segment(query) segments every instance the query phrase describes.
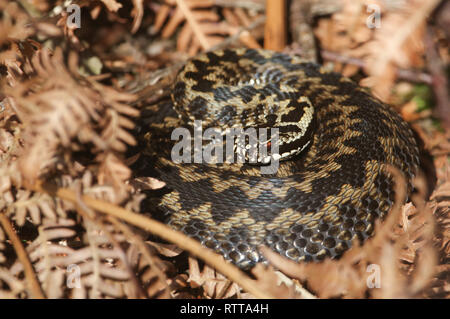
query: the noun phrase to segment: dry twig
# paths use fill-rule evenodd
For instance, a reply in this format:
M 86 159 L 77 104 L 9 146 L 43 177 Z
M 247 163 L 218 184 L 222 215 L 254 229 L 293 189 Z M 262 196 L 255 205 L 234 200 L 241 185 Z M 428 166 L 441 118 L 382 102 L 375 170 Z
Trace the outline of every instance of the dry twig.
M 10 239 L 20 261 L 24 267 L 25 271 L 25 275 L 31 296 L 32 298 L 41 299 L 45 298 L 38 280 L 37 279 L 32 265 L 29 259 L 28 255 L 15 231 L 12 226 L 9 220 L 4 213 L 0 212 L 0 223 L 3 228 Z
M 167 226 L 161 223 L 104 201 L 94 199 L 87 196 L 82 196 L 82 201 L 90 208 L 95 210 L 118 218 L 152 233 L 164 239 L 177 244 L 180 247 L 199 257 L 214 268 L 238 284 L 244 289 L 259 298 L 274 298 L 269 294 L 259 289 L 252 280 L 245 275 L 237 268 L 229 263 L 225 262 L 222 256 L 217 255 L 210 250 L 204 247 L 196 241 L 179 232 L 173 230 Z M 35 185 L 36 191 L 44 192 L 71 202 L 76 202 L 77 198 L 75 193 L 68 189 L 56 188 L 49 185 L 39 185 Z

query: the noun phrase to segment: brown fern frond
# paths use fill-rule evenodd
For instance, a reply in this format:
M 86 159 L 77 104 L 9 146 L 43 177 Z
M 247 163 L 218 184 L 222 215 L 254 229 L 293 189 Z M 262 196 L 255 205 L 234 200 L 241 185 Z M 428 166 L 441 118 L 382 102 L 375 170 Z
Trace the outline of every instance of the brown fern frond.
M 369 42 L 367 50 L 369 54 L 365 59 L 367 63 L 367 71 L 370 76 L 361 83 L 373 88 L 373 93 L 385 101 L 390 94 L 390 90 L 396 78 L 396 68 L 401 67 L 406 68 L 422 66 L 424 61 L 420 58 L 424 49 L 422 40 L 425 29 L 427 18 L 440 2 L 439 0 L 431 0 L 426 2 L 415 0 L 409 0 L 407 4 L 403 6 L 403 10 L 392 12 L 382 20 L 383 27 L 376 30 L 374 41 Z
M 34 192 L 21 188 L 22 180 L 20 173 L 17 168 L 17 160 L 9 164 L 4 162 L 0 167 L 0 210 L 5 211 L 6 215 L 13 218 L 16 223 L 20 226 L 24 225 L 27 219 L 34 224 L 40 225 L 42 217 L 54 220 L 58 217 L 66 217 L 66 208 L 70 208 L 70 204 L 62 202 L 44 194 Z
M 34 33 L 34 29 L 30 26 L 30 19 L 28 15 L 21 9 L 18 3 L 9 1 L 1 0 L 0 3 L 0 12 L 2 12 L 2 19 L 0 19 L 0 44 L 8 42 L 12 40 L 24 40 Z
M 125 265 L 124 254 L 118 246 L 111 243 L 110 238 L 104 235 L 105 229 L 99 224 L 85 220 L 86 232 L 82 238 L 73 228 L 77 224 L 71 219 L 59 219 L 57 223 L 50 220 L 45 219 L 40 227 L 39 236 L 26 248 L 46 297 L 55 298 L 67 297 L 67 294 L 77 297 L 89 297 L 97 298 L 102 296 L 119 297 L 124 297 L 123 286 L 132 283 L 127 281 L 132 275 Z M 23 270 L 22 263 L 17 263 L 9 269 L 12 274 L 19 276 Z M 113 235 L 114 240 L 124 241 L 123 235 Z M 71 289 L 76 287 L 79 289 Z
M 114 189 L 117 198 L 115 202 L 119 202 L 126 198 L 130 189 L 126 182 L 131 176 L 131 172 L 130 168 L 123 164 L 115 155 L 111 153 L 107 153 L 101 162 L 99 169 L 98 176 L 98 180 L 100 185 L 111 185 Z
M 332 15 L 331 19 L 320 19 L 315 33 L 324 49 L 334 52 L 339 52 L 347 57 L 358 59 L 362 63 L 342 63 L 337 60 L 333 68 L 347 76 L 353 76 L 362 66 L 369 77 L 362 79 L 361 84 L 371 88 L 376 96 L 387 102 L 391 94 L 392 88 L 399 74 L 399 69 L 423 68 L 424 62 L 423 55 L 424 51 L 423 36 L 428 17 L 441 1 L 437 0 L 430 1 L 408 0 L 402 5 L 395 5 L 395 2 L 381 1 L 373 1 L 369 4 L 380 9 L 376 17 L 379 26 L 373 25 L 375 12 L 369 10 L 367 1 L 362 0 L 354 1 L 344 0 L 340 11 Z
M 221 274 L 217 272 L 206 264 L 201 271 L 197 260 L 189 256 L 189 276 L 187 280 L 192 288 L 202 287 L 204 292 L 204 297 L 209 298 L 229 298 L 240 295 L 240 287 L 235 283 L 229 281 L 226 277 Z
M 8 208 L 8 213 L 13 214 L 18 225 L 22 225 L 25 223 L 25 219 L 28 215 L 33 223 L 37 225 L 41 224 L 41 217 L 42 215 L 54 221 L 59 213 L 61 218 L 66 216 L 64 211 L 55 209 L 56 204 L 51 197 L 38 193 L 33 193 L 29 191 L 25 190 L 19 189 L 16 194 L 14 203 Z
M 437 229 L 435 239 L 435 245 L 439 252 L 439 264 L 436 268 L 436 274 L 431 283 L 428 290 L 424 295 L 430 298 L 450 298 L 450 285 L 449 281 L 450 275 L 450 198 L 450 171 L 448 167 L 448 162 L 446 159 L 446 175 L 442 184 L 438 186 L 431 196 L 432 201 L 431 208 L 436 219 Z
M 11 88 L 6 89 L 6 93 L 13 99 L 17 106 L 18 114 L 25 126 L 26 143 L 24 153 L 19 162 L 19 167 L 26 180 L 33 181 L 41 174 L 44 168 L 55 165 L 54 156 L 64 150 L 77 149 L 77 143 L 72 143 L 76 137 L 80 143 L 91 143 L 95 146 L 97 151 L 124 151 L 126 144 L 134 144 L 134 139 L 126 130 L 132 128 L 133 124 L 126 116 L 137 116 L 137 111 L 125 104 L 133 99 L 131 95 L 117 92 L 92 81 L 88 82 L 82 78 L 68 71 L 64 65 L 61 50 L 56 50 L 53 56 L 46 50 L 42 50 L 33 58 L 33 67 L 37 75 L 30 80 Z M 76 63 L 73 58 L 68 62 L 73 70 Z
M 108 219 L 123 232 L 127 238 L 127 240 L 130 245 L 126 253 L 127 254 L 127 258 L 137 274 L 137 278 L 147 297 L 154 298 L 169 298 L 170 294 L 169 285 L 166 273 L 169 267 L 159 258 L 158 258 L 154 249 L 146 243 L 143 240 L 140 236 L 136 234 L 126 225 L 113 218 Z
M 222 8 L 213 1 L 209 0 L 166 0 L 157 12 L 154 27 L 154 31 L 161 31 L 162 38 L 170 38 L 181 27 L 180 31 L 177 37 L 177 50 L 181 52 L 186 52 L 191 56 L 196 54 L 200 50 L 207 50 L 222 43 L 226 37 L 230 37 L 239 33 L 241 27 L 249 27 L 251 21 L 256 19 L 260 16 L 254 15 L 253 17 L 241 8 Z M 239 40 L 244 44 L 250 47 L 259 47 L 259 45 L 253 36 L 249 32 L 245 32 L 239 35 Z M 222 13 L 225 19 L 220 18 Z
M 0 267 L 0 299 L 18 299 L 22 298 L 26 296 L 26 285 L 25 280 L 19 278 L 11 273 L 10 269 L 4 267 Z
M 2 14 L 0 20 L 0 45 L 2 49 L 0 49 L 0 67 L 6 68 L 7 73 L 0 76 L 0 94 L 4 85 L 10 85 L 16 82 L 18 77 L 22 75 L 26 69 L 30 68 L 29 62 L 30 54 L 29 56 L 31 43 L 36 44 L 36 41 L 33 41 L 29 38 L 35 34 L 35 30 L 30 22 L 30 18 L 17 2 L 13 2 L 4 0 L 0 0 L 0 11 Z

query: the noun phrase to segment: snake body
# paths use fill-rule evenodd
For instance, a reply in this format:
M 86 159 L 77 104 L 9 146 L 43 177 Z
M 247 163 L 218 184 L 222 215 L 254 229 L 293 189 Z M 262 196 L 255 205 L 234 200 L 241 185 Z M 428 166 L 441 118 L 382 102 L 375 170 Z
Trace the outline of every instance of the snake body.
M 393 203 L 394 198 L 393 181 L 384 168 L 386 163 L 399 168 L 410 182 L 418 167 L 418 148 L 409 127 L 396 112 L 350 80 L 334 72 L 328 72 L 318 65 L 304 61 L 295 56 L 263 50 L 243 49 L 231 49 L 207 53 L 187 63 L 174 84 L 172 92 L 172 100 L 157 107 L 168 109 L 160 123 L 152 123 L 152 132 L 149 136 L 149 153 L 156 157 L 156 168 L 160 179 L 166 183 L 166 193 L 158 199 L 159 217 L 172 227 L 196 239 L 242 268 L 247 268 L 265 259 L 259 254 L 257 247 L 263 244 L 284 256 L 295 261 L 318 261 L 328 257 L 338 257 L 351 246 L 355 238 L 363 241 L 372 235 L 375 220 L 386 215 Z M 170 150 L 176 141 L 170 140 L 170 132 L 177 127 L 190 126 L 194 120 L 202 120 L 204 127 L 279 127 L 281 134 L 292 135 L 286 141 L 294 150 L 280 165 L 278 171 L 271 175 L 263 175 L 257 165 L 237 164 L 176 163 L 170 159 Z M 305 122 L 305 109 L 313 105 L 313 118 L 307 116 L 307 129 L 299 129 Z M 162 117 L 162 109 L 156 111 Z

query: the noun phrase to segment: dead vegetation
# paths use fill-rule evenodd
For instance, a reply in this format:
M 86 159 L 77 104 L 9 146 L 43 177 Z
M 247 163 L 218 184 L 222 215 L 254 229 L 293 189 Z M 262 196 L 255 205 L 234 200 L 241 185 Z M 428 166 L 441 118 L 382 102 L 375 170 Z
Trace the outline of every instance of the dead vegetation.
M 293 0 L 284 13 L 276 9 L 266 16 L 266 7 L 278 1 L 249 0 L 239 1 L 201 0 L 134 0 L 70 1 L 81 12 L 81 29 L 74 25 L 73 7 L 61 0 L 0 0 L 0 298 L 314 298 L 414 298 L 448 298 L 450 290 L 449 276 L 450 120 L 448 85 L 450 5 L 448 1 Z M 376 235 L 363 246 L 356 244 L 338 261 L 328 260 L 319 264 L 295 264 L 262 247 L 272 266 L 258 265 L 253 271 L 253 278 L 224 262 L 222 258 L 191 240 L 142 214 L 143 190 L 162 187 L 158 181 L 134 177 L 129 166 L 138 159 L 139 153 L 132 155 L 126 151 L 137 144 L 133 131 L 140 109 L 167 94 L 167 87 L 182 62 L 200 51 L 231 46 L 262 47 L 303 55 L 351 77 L 398 110 L 420 137 L 425 152 L 431 155 L 432 170 L 426 170 L 414 181 L 419 192 L 405 205 L 400 205 L 407 194 L 399 191 L 396 204 L 385 222 L 378 224 Z M 371 288 L 373 264 L 382 271 L 381 288 Z M 147 240 L 149 233 L 162 237 L 171 244 L 163 244 Z M 373 5 L 377 5 L 381 14 L 378 28 Z M 404 189 L 402 177 L 397 175 L 398 190 Z M 279 14 L 289 21 L 284 29 Z

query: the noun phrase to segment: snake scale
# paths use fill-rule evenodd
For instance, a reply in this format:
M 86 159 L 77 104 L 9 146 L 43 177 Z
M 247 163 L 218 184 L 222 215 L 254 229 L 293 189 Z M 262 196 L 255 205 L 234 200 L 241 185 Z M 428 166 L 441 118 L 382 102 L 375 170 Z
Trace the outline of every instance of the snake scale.
M 160 102 L 152 111 L 148 125 L 146 153 L 154 158 L 154 166 L 160 179 L 166 183 L 165 191 L 158 197 L 156 217 L 219 253 L 243 269 L 265 260 L 256 247 L 263 244 L 284 256 L 295 261 L 320 261 L 327 257 L 335 258 L 351 247 L 355 237 L 362 242 L 373 234 L 375 220 L 384 217 L 394 203 L 393 180 L 384 169 L 386 163 L 401 169 L 410 183 L 417 170 L 419 161 L 417 144 L 409 127 L 396 112 L 349 79 L 295 56 L 263 50 L 242 48 L 208 52 L 188 62 L 178 75 L 171 91 L 171 100 Z M 278 127 L 280 134 L 280 150 L 290 155 L 280 161 L 278 170 L 273 175 L 261 174 L 258 164 L 238 163 L 209 164 L 205 163 L 176 163 L 170 159 L 170 151 L 176 142 L 170 138 L 175 127 L 191 127 L 194 120 L 202 120 L 203 127 Z

